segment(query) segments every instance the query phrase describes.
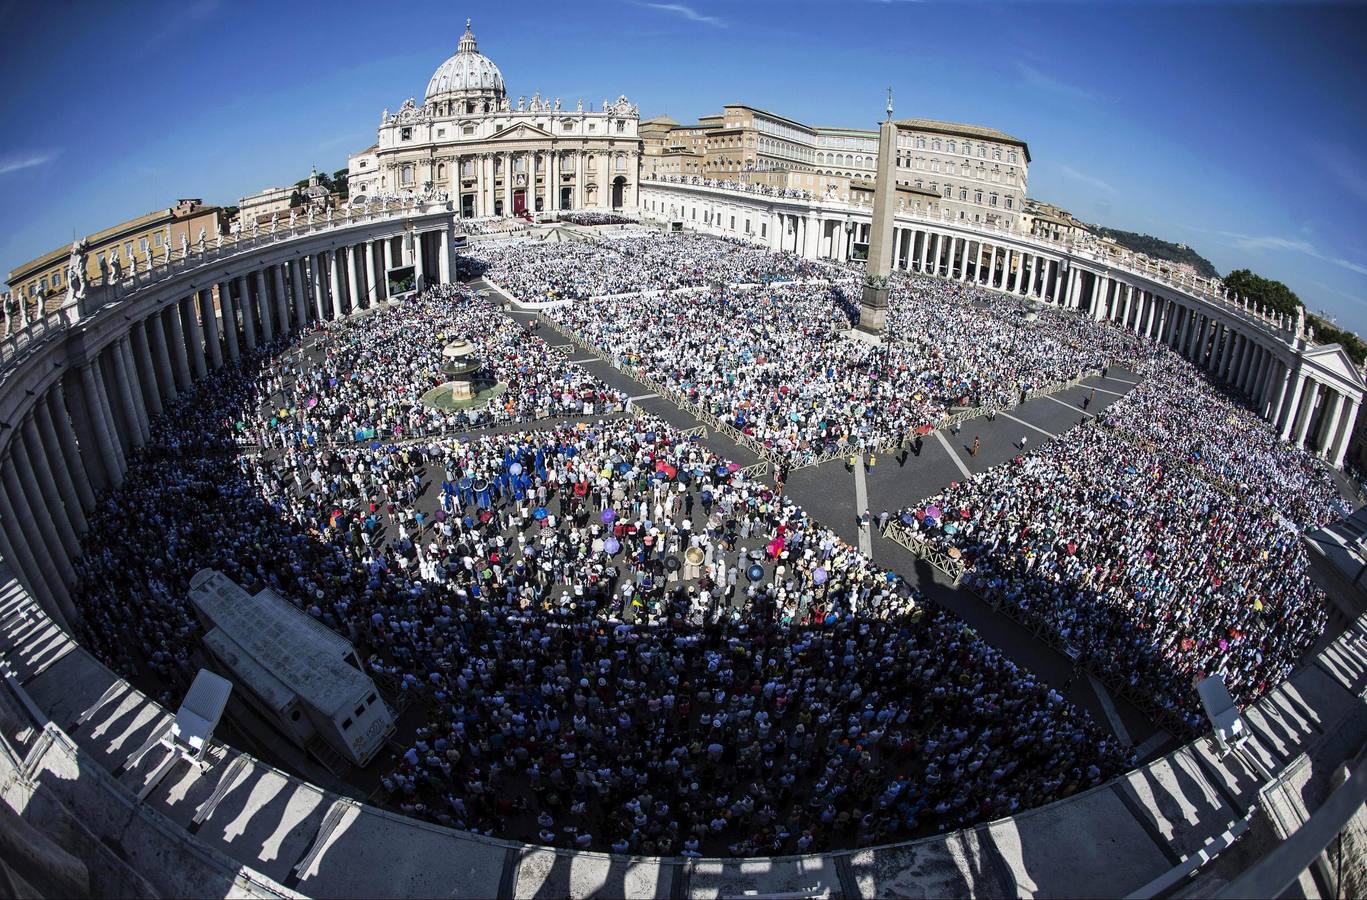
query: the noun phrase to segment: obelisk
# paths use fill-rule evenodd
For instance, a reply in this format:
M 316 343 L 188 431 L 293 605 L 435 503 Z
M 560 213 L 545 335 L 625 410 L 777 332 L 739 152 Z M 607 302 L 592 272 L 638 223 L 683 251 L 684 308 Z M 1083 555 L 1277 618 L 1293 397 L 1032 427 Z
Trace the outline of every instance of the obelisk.
M 888 88 L 887 119 L 880 125 L 878 163 L 875 184 L 872 226 L 860 307 L 859 331 L 880 336 L 885 331 L 889 279 L 893 249 L 894 218 L 896 211 L 896 181 L 895 176 L 897 127 L 892 118 L 892 89 Z

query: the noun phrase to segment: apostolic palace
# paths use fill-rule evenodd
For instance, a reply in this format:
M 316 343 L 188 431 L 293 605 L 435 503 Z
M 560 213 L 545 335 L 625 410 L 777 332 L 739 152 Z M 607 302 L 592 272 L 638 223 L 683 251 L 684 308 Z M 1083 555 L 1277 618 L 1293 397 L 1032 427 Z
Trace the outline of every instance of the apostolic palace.
M 187 198 L 61 246 L 9 272 L 0 349 L 0 887 L 3 896 L 477 897 L 1356 896 L 1367 890 L 1367 515 L 1360 411 L 1367 385 L 1350 338 L 1256 286 L 1157 239 L 1105 230 L 1030 195 L 1031 147 L 1023 138 L 990 126 L 895 116 L 892 88 L 873 127 L 808 123 L 731 99 L 694 123 L 641 115 L 636 103 L 510 92 L 470 23 L 417 97 L 382 111 L 374 143 L 326 171 L 220 205 Z M 636 4 L 694 17 L 683 4 Z

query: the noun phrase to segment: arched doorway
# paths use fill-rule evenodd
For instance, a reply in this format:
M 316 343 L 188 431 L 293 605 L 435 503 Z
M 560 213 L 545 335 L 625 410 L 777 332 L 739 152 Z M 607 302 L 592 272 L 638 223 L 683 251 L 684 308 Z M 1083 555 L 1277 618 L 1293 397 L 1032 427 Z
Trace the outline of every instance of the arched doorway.
M 572 187 L 562 187 L 560 191 L 560 196 L 559 209 L 563 210 L 567 210 L 571 209 L 572 199 Z
M 618 176 L 612 181 L 611 198 L 611 205 L 613 210 L 621 210 L 623 205 L 623 198 L 626 181 L 625 176 Z

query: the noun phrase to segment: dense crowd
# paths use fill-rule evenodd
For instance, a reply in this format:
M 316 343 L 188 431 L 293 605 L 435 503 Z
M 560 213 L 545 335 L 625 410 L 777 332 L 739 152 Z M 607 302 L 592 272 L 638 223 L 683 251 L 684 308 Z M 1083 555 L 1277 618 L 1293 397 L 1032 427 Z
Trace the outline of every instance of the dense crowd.
M 607 297 L 624 284 L 601 282 L 587 263 L 596 251 L 583 247 L 584 260 L 570 267 L 594 299 L 555 308 L 549 316 L 633 372 L 663 385 L 755 439 L 776 456 L 800 464 L 832 452 L 893 446 L 941 422 L 953 407 L 1011 406 L 1026 392 L 1141 354 L 1141 339 L 1070 312 L 1047 310 L 1037 314 L 1024 299 L 1005 299 L 977 287 L 927 278 L 897 277 L 891 294 L 888 339 L 879 346 L 845 337 L 857 314 L 856 283 L 848 271 L 831 266 L 808 272 L 802 282 L 743 287 L 723 284 L 687 291 L 667 272 L 636 271 L 634 284 L 646 295 Z M 536 295 L 549 289 L 543 264 L 514 265 L 520 249 L 505 247 L 499 269 L 520 271 L 511 288 Z M 732 245 L 695 239 L 687 246 L 695 263 L 707 251 L 717 258 L 707 270 L 723 270 Z M 640 244 L 667 249 L 678 237 L 652 235 Z M 747 277 L 729 270 L 727 282 Z
M 252 592 L 268 586 L 353 640 L 379 681 L 409 700 L 403 755 L 383 781 L 398 809 L 455 827 L 569 847 L 683 855 L 797 852 L 910 837 L 991 819 L 1093 786 L 1131 761 L 1095 724 L 906 584 L 806 517 L 796 505 L 654 418 L 638 417 L 463 438 L 329 445 L 267 424 L 293 363 L 288 353 L 271 362 L 249 354 L 207 386 L 172 403 L 118 490 L 95 509 L 78 592 L 87 646 L 119 670 L 154 680 L 171 701 L 192 678 L 199 629 L 185 599 L 190 575 L 204 567 L 218 568 Z M 386 318 L 370 314 L 325 339 L 365 345 L 385 340 Z M 327 381 L 371 378 L 374 357 L 333 353 Z M 433 291 L 410 307 L 431 317 L 470 304 L 459 292 Z M 244 432 L 287 436 L 254 452 L 237 452 Z
M 442 288 L 311 331 L 297 346 L 261 348 L 170 404 L 118 489 L 94 510 L 77 595 L 87 647 L 172 702 L 193 678 L 200 630 L 186 600 L 190 576 L 212 566 L 254 592 L 268 586 L 355 643 L 381 687 L 406 710 L 382 783 L 395 809 L 453 827 L 564 847 L 682 856 L 796 853 L 897 840 L 982 822 L 1088 789 L 1134 760 L 1062 697 L 805 513 L 780 488 L 766 486 L 662 421 L 622 411 L 626 400 L 463 287 Z M 889 338 L 880 347 L 840 336 L 856 318 L 854 270 L 709 238 L 627 233 L 592 244 L 510 241 L 477 250 L 493 279 L 521 299 L 572 298 L 553 317 L 632 371 L 668 386 L 793 460 L 834 447 L 881 446 L 936 423 L 952 406 L 1009 405 L 1025 390 L 1121 359 L 1137 365 L 1143 383 L 1100 416 L 1034 453 L 957 484 L 900 517 L 911 530 L 967 562 L 966 584 L 1077 649 L 1086 666 L 1197 727 L 1192 675 L 1223 670 L 1237 698 L 1250 699 L 1285 674 L 1324 624 L 1296 537 L 1300 529 L 1342 513 L 1330 484 L 1308 456 L 1279 445 L 1267 427 L 1214 392 L 1183 362 L 1111 327 L 962 284 L 898 276 L 891 296 Z M 441 382 L 440 349 L 457 338 L 474 343 L 493 399 L 480 409 L 435 410 L 422 399 Z
M 552 416 L 592 415 L 623 408 L 626 397 L 603 386 L 582 369 L 550 351 L 543 340 L 500 313 L 475 292 L 462 286 L 437 286 L 420 297 L 327 324 L 263 375 L 267 395 L 258 417 L 245 416 L 238 422 L 241 439 L 280 448 L 297 443 L 406 438 L 521 422 Z M 459 340 L 469 341 L 483 367 L 476 377 L 476 385 L 497 395 L 488 405 L 444 409 L 423 402 L 423 397 L 447 380 L 440 370 L 442 347 Z
M 1236 699 L 1246 703 L 1286 678 L 1325 628 L 1324 597 L 1309 579 L 1300 533 L 1349 512 L 1328 476 L 1310 454 L 1277 442 L 1270 426 L 1215 392 L 1184 360 L 1159 350 L 1140 369 L 1143 382 L 1097 417 L 1038 450 L 959 483 L 900 515 L 905 525 L 943 551 L 954 549 L 967 565 L 965 584 L 1079 652 L 1083 664 L 1141 700 L 1152 702 L 1196 732 L 1204 725 L 1193 679 L 1220 672 Z
M 791 254 L 775 254 L 749 243 L 689 234 L 663 235 L 634 229 L 626 236 L 603 237 L 595 241 L 540 242 L 531 240 L 477 245 L 470 250 L 473 258 L 484 265 L 486 276 L 524 303 L 551 300 L 583 300 L 593 297 L 724 284 L 755 284 L 828 276 L 838 270 L 829 263 L 804 260 Z

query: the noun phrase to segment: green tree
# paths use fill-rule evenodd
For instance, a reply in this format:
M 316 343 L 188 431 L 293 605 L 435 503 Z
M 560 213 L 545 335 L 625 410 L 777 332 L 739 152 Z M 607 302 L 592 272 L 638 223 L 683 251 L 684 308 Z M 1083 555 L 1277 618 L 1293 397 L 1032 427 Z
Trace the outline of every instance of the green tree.
M 1258 304 L 1273 311 L 1295 316 L 1298 309 L 1304 306 L 1300 298 L 1282 282 L 1261 277 L 1246 269 L 1239 269 L 1231 272 L 1222 280 L 1226 288 L 1242 297 L 1246 297 Z
M 1314 315 L 1309 315 L 1306 322 L 1314 331 L 1315 341 L 1320 344 L 1339 343 L 1357 365 L 1362 365 L 1367 358 L 1367 344 L 1357 334 L 1340 328 Z
M 340 169 L 333 173 L 331 177 L 334 191 L 343 198 L 349 197 L 349 188 L 348 184 L 349 172 L 346 168 Z

